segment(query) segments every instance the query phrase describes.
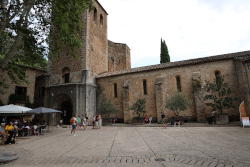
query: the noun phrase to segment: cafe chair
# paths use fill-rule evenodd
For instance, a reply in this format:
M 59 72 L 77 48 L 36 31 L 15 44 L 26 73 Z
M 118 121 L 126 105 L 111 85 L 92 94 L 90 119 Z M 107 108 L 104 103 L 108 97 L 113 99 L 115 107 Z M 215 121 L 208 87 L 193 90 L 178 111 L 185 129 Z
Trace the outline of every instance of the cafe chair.
M 30 132 L 30 129 L 26 128 L 23 128 L 23 136 L 29 136 Z
M 46 133 L 46 124 L 45 126 L 41 126 L 41 134 L 42 132 Z

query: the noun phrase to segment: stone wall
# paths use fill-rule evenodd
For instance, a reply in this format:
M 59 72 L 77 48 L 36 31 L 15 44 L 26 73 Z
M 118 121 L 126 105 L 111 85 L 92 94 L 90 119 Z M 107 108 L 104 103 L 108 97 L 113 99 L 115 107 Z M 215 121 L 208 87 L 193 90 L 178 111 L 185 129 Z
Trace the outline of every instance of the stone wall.
M 130 50 L 126 44 L 116 43 L 113 42 L 109 40 L 108 43 L 108 48 L 109 68 L 109 72 L 118 71 L 126 69 L 130 69 L 131 68 L 130 55 Z
M 103 91 L 103 96 L 111 100 L 114 105 L 118 110 L 118 117 L 122 118 L 125 116 L 123 107 L 125 102 L 123 98 L 124 91 L 124 83 L 129 79 L 131 83 L 129 89 L 129 100 L 125 100 L 131 105 L 133 101 L 134 102 L 139 98 L 146 98 L 146 105 L 147 115 L 151 115 L 156 118 L 160 119 L 159 113 L 162 111 L 164 112 L 167 118 L 174 116 L 169 110 L 165 109 L 164 101 L 171 93 L 177 89 L 176 76 L 180 77 L 181 89 L 182 93 L 184 93 L 188 100 L 190 104 L 190 108 L 180 114 L 180 116 L 197 118 L 197 113 L 203 115 L 203 121 L 207 116 L 211 116 L 211 112 L 212 108 L 205 105 L 205 102 L 199 101 L 200 105 L 199 110 L 205 110 L 203 111 L 197 111 L 193 86 L 193 73 L 200 73 L 201 90 L 199 90 L 199 98 L 204 98 L 206 93 L 203 89 L 203 85 L 205 84 L 205 80 L 212 81 L 215 79 L 215 72 L 220 72 L 220 74 L 225 76 L 225 81 L 228 82 L 229 86 L 232 90 L 232 97 L 239 97 L 237 86 L 236 88 L 237 81 L 234 63 L 232 59 L 228 59 L 226 60 L 221 60 L 212 62 L 202 63 L 194 65 L 187 65 L 179 66 L 163 69 L 145 71 L 134 73 L 127 73 L 120 75 L 105 77 L 97 78 L 97 82 L 101 87 Z M 234 109 L 227 109 L 223 112 L 231 114 L 238 115 L 238 108 Z M 147 94 L 144 94 L 143 85 L 143 80 L 145 80 L 147 85 Z M 114 97 L 114 86 L 115 82 L 117 85 L 117 97 Z M 235 106 L 239 106 L 239 101 L 235 102 Z M 124 121 L 129 121 L 124 118 Z M 133 114 L 132 117 L 136 117 Z
M 30 103 L 34 103 L 35 86 L 36 82 L 36 77 L 38 77 L 40 75 L 45 75 L 45 71 L 41 70 L 32 69 L 30 68 L 26 68 L 26 74 L 28 77 L 27 79 L 28 83 L 27 83 L 23 81 L 19 81 L 19 83 L 17 84 L 11 82 L 13 81 L 11 81 L 5 71 L 4 74 L 0 69 L 0 72 L 6 80 L 6 84 L 10 87 L 2 90 L 6 93 L 0 95 L 0 98 L 4 105 L 8 104 L 9 98 L 9 97 L 11 94 L 15 94 L 15 90 L 16 86 L 23 87 L 27 87 L 27 96 L 29 96 L 29 101 Z
M 87 16 L 88 21 L 87 22 L 87 52 L 86 65 L 86 69 L 89 70 L 89 79 L 88 81 L 92 83 L 94 82 L 94 76 L 102 72 L 104 72 L 108 71 L 108 56 L 107 58 L 108 50 L 107 29 L 107 14 L 106 12 L 98 2 L 94 0 L 94 6 L 96 7 L 97 15 L 96 20 L 94 20 L 94 11 L 91 11 Z M 101 24 L 100 18 L 102 14 L 103 19 L 103 23 Z

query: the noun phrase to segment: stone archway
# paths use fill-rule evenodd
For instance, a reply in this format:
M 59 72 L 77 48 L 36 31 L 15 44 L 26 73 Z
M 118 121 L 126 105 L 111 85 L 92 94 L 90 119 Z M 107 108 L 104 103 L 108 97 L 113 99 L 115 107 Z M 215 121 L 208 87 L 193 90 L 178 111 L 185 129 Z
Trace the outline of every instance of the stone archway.
M 59 110 L 63 112 L 60 115 L 62 121 L 63 119 L 63 124 L 70 124 L 69 122 L 72 116 L 73 112 L 73 106 L 71 98 L 68 95 L 64 94 L 60 94 L 62 95 L 58 95 L 55 100 L 54 107 L 54 108 Z

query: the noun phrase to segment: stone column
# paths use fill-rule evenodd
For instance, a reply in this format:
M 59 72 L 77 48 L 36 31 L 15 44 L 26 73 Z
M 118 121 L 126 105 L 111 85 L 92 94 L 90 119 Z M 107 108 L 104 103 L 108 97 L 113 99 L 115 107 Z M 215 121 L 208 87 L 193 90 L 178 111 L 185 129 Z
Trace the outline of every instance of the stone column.
M 123 87 L 122 100 L 123 105 L 124 119 L 124 123 L 131 123 L 132 121 L 132 117 L 129 109 L 128 109 L 130 104 L 129 97 L 129 90 L 131 82 L 131 80 L 126 80 L 124 83 Z
M 205 113 L 204 114 L 204 109 L 203 94 L 201 86 L 201 78 L 200 73 L 197 72 L 192 74 L 193 78 L 193 90 L 195 102 L 195 108 L 197 117 L 197 121 L 200 122 L 206 122 Z
M 165 111 L 164 110 L 163 93 L 162 82 L 163 84 L 163 78 L 157 78 L 155 82 L 155 86 L 156 102 L 157 122 L 160 122 L 161 120 L 161 112 Z

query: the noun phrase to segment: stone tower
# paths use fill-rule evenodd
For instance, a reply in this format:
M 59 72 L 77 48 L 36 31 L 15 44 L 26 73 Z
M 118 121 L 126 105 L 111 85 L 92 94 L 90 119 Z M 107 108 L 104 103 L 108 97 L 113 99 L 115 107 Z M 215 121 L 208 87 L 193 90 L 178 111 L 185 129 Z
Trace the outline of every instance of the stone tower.
M 90 12 L 85 10 L 82 15 L 82 30 L 81 32 L 82 44 L 78 54 L 79 59 L 76 59 L 71 56 L 66 54 L 65 50 L 61 52 L 59 59 L 54 61 L 49 61 L 49 71 L 46 80 L 45 107 L 48 107 L 63 111 L 63 114 L 54 115 L 54 119 L 58 124 L 59 119 L 63 119 L 63 124 L 69 124 L 69 121 L 72 115 L 77 115 L 88 114 L 89 117 L 96 113 L 96 87 L 95 78 L 97 74 L 108 71 L 108 57 L 107 22 L 107 13 L 98 1 L 94 0 L 95 10 Z

